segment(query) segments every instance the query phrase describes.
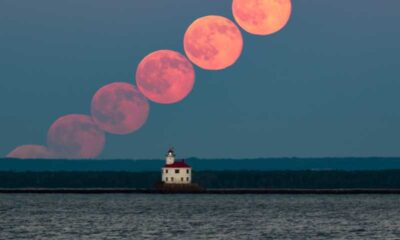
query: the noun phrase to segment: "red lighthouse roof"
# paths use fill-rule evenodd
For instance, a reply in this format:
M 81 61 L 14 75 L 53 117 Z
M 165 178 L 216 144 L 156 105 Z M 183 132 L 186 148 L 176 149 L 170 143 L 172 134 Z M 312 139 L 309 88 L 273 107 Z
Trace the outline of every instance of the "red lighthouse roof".
M 191 168 L 190 165 L 189 165 L 183 160 L 181 161 L 176 161 L 172 164 L 168 164 L 164 165 L 164 168 Z

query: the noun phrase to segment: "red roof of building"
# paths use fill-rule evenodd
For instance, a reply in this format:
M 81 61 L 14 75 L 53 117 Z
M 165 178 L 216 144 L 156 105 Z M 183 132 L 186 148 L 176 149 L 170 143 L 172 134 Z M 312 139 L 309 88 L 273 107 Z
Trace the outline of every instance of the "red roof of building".
M 184 161 L 176 161 L 172 164 L 168 164 L 164 165 L 164 168 L 192 168 Z

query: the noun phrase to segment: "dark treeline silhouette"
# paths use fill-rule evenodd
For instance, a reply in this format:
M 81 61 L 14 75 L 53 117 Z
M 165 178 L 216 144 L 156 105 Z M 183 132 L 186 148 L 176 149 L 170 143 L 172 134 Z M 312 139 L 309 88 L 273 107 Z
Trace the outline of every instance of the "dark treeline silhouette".
M 197 171 L 240 171 L 244 170 L 255 171 L 303 170 L 347 170 L 351 171 L 364 170 L 379 170 L 400 169 L 400 157 L 372 157 L 370 158 L 269 158 L 247 159 L 205 159 L 189 158 L 185 160 Z M 164 165 L 165 160 L 132 160 L 128 159 L 124 160 L 70 160 L 56 159 L 52 160 L 36 159 L 26 159 L 26 160 L 6 158 L 0 159 L 0 171 L 39 171 L 37 172 L 49 171 L 128 171 L 132 172 L 157 171 Z
M 207 188 L 292 188 L 315 189 L 352 188 L 400 188 L 400 170 L 384 170 L 380 171 L 202 171 L 194 172 L 193 181 Z M 153 188 L 156 183 L 160 181 L 160 172 L 92 172 L 0 172 L 0 188 Z

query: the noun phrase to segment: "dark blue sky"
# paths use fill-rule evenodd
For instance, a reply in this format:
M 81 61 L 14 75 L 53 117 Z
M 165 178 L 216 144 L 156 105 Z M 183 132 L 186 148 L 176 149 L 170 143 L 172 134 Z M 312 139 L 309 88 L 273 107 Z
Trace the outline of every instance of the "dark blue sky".
M 107 143 L 101 158 L 161 158 L 170 145 L 176 146 L 178 155 L 212 158 L 233 157 L 312 156 L 400 156 L 400 45 L 400 1 L 396 0 L 294 0 L 291 20 L 284 30 L 274 35 L 265 37 L 253 36 L 243 32 L 244 48 L 241 58 L 234 66 L 222 71 L 206 71 L 196 68 L 196 83 L 193 91 L 184 101 L 173 105 L 151 104 L 150 120 L 138 132 L 125 136 L 107 135 Z M 24 144 L 45 144 L 47 129 L 55 119 L 65 114 L 76 113 L 88 114 L 92 95 L 103 85 L 116 81 L 134 82 L 134 73 L 140 60 L 150 52 L 161 49 L 171 49 L 183 52 L 182 39 L 187 26 L 198 17 L 213 14 L 226 16 L 232 19 L 231 1 L 177 0 L 169 1 L 157 0 L 115 0 L 71 0 L 65 1 L 43 0 L 29 1 L 1 0 L 0 5 L 0 155 L 5 155 L 15 147 Z

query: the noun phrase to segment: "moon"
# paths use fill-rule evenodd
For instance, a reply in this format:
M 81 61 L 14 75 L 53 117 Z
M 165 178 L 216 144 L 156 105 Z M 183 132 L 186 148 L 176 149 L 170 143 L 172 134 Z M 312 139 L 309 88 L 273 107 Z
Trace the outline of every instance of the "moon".
M 30 159 L 43 159 L 52 158 L 53 156 L 51 152 L 49 151 L 47 147 L 39 145 L 23 145 L 16 148 L 7 155 L 8 158 Z
M 149 114 L 149 105 L 147 100 L 139 91 L 136 87 L 128 83 L 120 82 L 115 82 L 102 87 L 96 93 L 92 99 L 91 106 L 91 110 L 92 118 L 99 128 L 107 132 L 115 134 L 128 134 L 133 132 L 143 126 L 147 119 Z
M 252 34 L 259 35 L 267 35 L 275 33 L 282 29 L 288 22 L 291 14 L 292 9 L 291 0 L 233 0 L 232 9 L 233 15 L 237 23 L 246 31 Z
M 105 134 L 95 124 L 89 116 L 78 114 L 73 114 L 69 115 L 66 115 L 59 118 L 52 124 L 48 131 L 47 140 L 48 146 L 51 151 L 55 153 L 58 158 L 69 158 L 73 159 L 82 158 L 93 158 L 98 156 L 102 152 L 105 142 Z
M 192 90 L 195 80 L 195 74 L 193 66 L 187 58 L 178 52 L 167 50 L 158 50 L 144 57 L 137 67 L 136 76 L 136 82 L 139 89 L 143 94 L 147 98 L 154 102 L 164 104 L 169 104 L 178 102 L 184 99 Z
M 210 15 L 210 16 L 201 17 L 194 21 L 188 28 L 184 36 L 184 50 L 189 59 L 195 64 L 201 68 L 208 70 L 219 70 L 224 69 L 234 64 L 241 54 L 243 46 L 243 39 L 240 31 L 236 25 L 230 20 L 221 16 Z

